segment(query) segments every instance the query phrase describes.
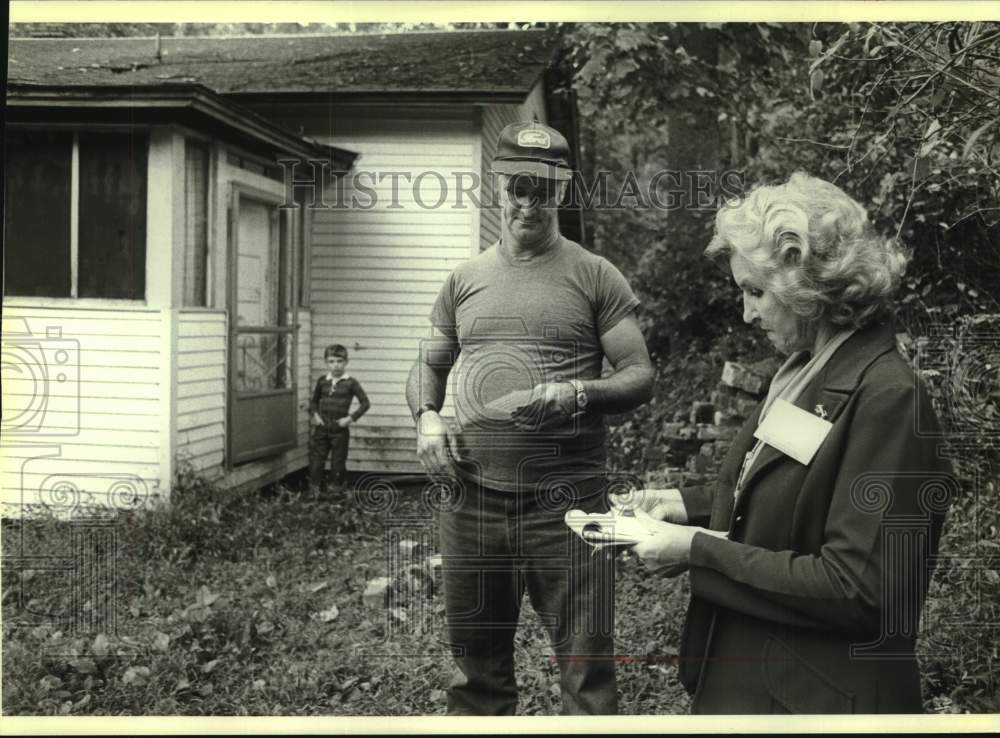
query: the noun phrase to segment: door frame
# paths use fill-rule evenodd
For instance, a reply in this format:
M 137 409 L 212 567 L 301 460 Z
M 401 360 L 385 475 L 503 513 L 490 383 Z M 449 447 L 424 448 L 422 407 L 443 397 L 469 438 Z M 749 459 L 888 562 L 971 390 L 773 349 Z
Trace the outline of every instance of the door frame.
M 297 420 L 298 402 L 298 320 L 296 258 L 299 247 L 295 217 L 297 211 L 280 207 L 284 200 L 281 194 L 236 181 L 231 181 L 227 209 L 227 280 L 226 301 L 227 323 L 226 442 L 226 467 L 230 469 L 239 464 L 271 458 L 298 446 Z M 239 213 L 241 199 L 274 206 L 277 216 L 271 223 L 271 235 L 279 250 L 278 326 L 242 326 L 238 325 Z M 284 335 L 289 343 L 288 387 L 244 394 L 237 393 L 237 344 L 240 333 L 270 333 Z M 237 405 L 242 401 L 254 398 L 265 400 L 280 407 L 282 397 L 287 395 L 289 424 L 287 440 L 256 449 L 248 453 L 235 448 Z

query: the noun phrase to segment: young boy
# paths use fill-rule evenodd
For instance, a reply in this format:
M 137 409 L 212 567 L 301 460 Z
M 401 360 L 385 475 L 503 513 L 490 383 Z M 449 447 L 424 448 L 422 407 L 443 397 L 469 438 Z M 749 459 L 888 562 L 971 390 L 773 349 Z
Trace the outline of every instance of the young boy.
M 326 489 L 323 474 L 327 456 L 331 455 L 331 469 L 336 492 L 343 489 L 350 435 L 348 427 L 363 416 L 371 406 L 367 396 L 359 382 L 347 374 L 348 352 L 342 344 L 332 344 L 325 349 L 324 359 L 329 372 L 317 381 L 309 408 L 312 431 L 309 450 L 310 483 L 324 493 Z M 349 412 L 353 398 L 358 398 L 359 406 L 354 412 Z

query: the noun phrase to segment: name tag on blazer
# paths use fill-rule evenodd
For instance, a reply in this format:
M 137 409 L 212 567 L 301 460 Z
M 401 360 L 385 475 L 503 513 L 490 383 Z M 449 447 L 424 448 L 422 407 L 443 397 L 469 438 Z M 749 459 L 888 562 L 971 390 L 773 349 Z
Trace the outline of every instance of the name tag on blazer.
M 768 412 L 764 420 L 755 431 L 754 436 L 804 465 L 809 464 L 832 427 L 832 423 L 808 412 L 782 399 L 777 399 Z

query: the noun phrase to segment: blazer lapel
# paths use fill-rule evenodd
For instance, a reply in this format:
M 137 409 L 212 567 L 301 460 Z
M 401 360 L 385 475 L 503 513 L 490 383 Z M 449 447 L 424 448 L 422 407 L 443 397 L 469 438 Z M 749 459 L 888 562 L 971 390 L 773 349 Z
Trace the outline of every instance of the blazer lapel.
M 864 329 L 851 336 L 837 351 L 823 370 L 799 396 L 794 405 L 799 408 L 835 423 L 868 366 L 878 357 L 896 345 L 890 326 L 876 325 Z M 772 465 L 786 456 L 778 450 L 765 444 L 752 466 L 746 473 L 736 508 L 744 506 L 756 480 Z M 759 419 L 759 408 L 750 422 L 755 429 Z M 750 449 L 755 441 L 751 434 Z

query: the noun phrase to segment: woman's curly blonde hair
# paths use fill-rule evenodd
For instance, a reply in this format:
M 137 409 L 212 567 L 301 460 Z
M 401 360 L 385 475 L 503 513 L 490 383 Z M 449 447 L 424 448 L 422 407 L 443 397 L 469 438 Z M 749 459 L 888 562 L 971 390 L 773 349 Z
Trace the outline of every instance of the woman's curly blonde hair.
M 773 294 L 803 320 L 827 319 L 837 325 L 862 327 L 887 309 L 905 271 L 909 256 L 895 239 L 887 239 L 875 233 L 862 206 L 833 184 L 797 171 L 785 184 L 755 187 L 745 198 L 725 204 L 716 215 L 714 235 L 704 254 L 714 260 L 725 261 L 735 252 L 746 258 L 766 281 Z

